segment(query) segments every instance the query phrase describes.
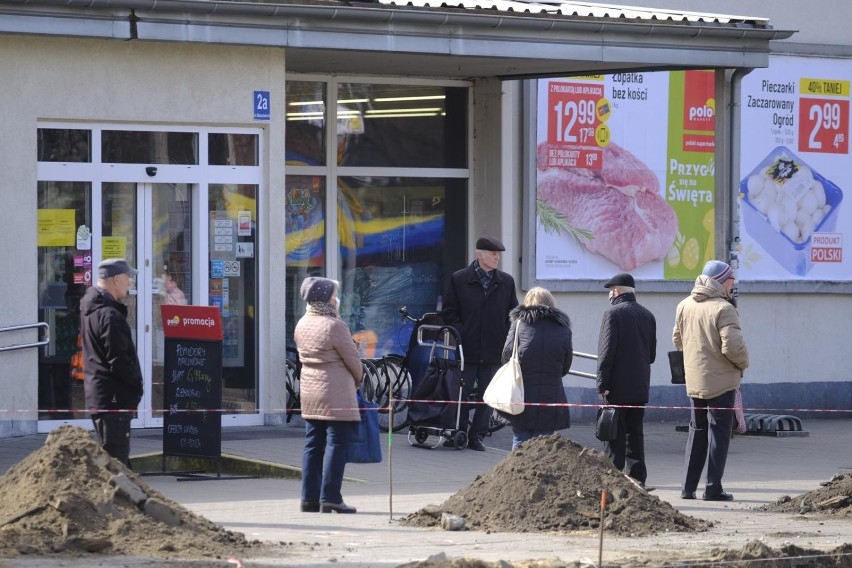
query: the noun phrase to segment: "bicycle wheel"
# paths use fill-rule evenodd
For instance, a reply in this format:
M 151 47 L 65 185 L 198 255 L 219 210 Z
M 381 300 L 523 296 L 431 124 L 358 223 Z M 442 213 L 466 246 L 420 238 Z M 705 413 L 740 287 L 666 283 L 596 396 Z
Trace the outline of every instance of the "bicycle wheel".
M 294 361 L 288 359 L 286 361 L 286 369 L 285 386 L 287 397 L 285 409 L 286 417 L 286 422 L 289 423 L 293 415 L 300 413 L 299 365 Z
M 369 359 L 362 359 L 363 373 L 362 384 L 361 388 L 362 396 L 368 401 L 381 406 L 382 397 L 386 398 L 384 394 L 386 387 L 383 383 L 383 379 L 379 370 L 376 366 L 374 361 Z M 381 409 L 378 411 L 381 413 Z
M 387 385 L 383 392 L 378 416 L 380 429 L 386 431 L 390 428 L 395 432 L 400 430 L 408 424 L 408 402 L 411 392 L 411 375 L 404 367 L 400 356 L 388 355 L 376 362 L 379 369 L 384 378 L 383 383 Z M 388 394 L 392 389 L 393 395 L 393 425 L 390 424 L 390 416 Z

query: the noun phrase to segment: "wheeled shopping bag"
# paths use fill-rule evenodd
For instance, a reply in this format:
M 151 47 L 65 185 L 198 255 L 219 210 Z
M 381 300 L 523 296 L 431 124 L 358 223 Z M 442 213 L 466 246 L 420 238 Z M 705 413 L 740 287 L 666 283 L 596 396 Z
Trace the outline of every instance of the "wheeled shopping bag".
M 417 331 L 417 342 L 419 346 L 429 348 L 428 364 L 425 373 L 414 389 L 409 407 L 409 426 L 408 441 L 413 447 L 436 448 L 446 440 L 450 440 L 456 449 L 461 449 L 467 446 L 467 433 L 460 428 L 462 408 L 465 397 L 462 373 L 464 363 L 460 337 L 455 329 L 449 326 L 421 325 Z M 427 443 L 430 437 L 436 438 L 433 444 Z

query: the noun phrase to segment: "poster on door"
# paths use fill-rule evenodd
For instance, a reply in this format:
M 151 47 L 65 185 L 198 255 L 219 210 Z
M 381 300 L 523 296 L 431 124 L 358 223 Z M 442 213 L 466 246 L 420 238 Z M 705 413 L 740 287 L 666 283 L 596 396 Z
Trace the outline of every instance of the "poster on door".
M 849 149 L 850 117 L 850 82 L 852 62 L 845 60 L 771 56 L 769 68 L 753 70 L 742 82 L 741 176 L 738 199 L 740 224 L 739 275 L 740 280 L 785 281 L 789 280 L 852 281 L 852 261 L 843 249 L 849 247 L 852 212 L 843 196 L 852 189 Z
M 542 80 L 538 82 L 536 218 L 536 278 L 540 280 L 607 279 L 617 272 L 631 272 L 637 280 L 693 279 L 714 248 L 714 129 L 715 125 L 714 74 L 710 71 L 632 73 Z

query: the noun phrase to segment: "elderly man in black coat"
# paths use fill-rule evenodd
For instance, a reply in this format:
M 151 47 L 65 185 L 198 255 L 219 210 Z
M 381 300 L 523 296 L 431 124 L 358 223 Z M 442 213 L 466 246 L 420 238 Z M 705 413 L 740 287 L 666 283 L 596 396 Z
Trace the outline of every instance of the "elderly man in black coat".
M 650 377 L 650 367 L 656 357 L 656 322 L 653 314 L 636 301 L 634 279 L 630 274 L 622 273 L 616 275 L 604 285 L 609 291 L 609 297 L 612 307 L 604 313 L 599 336 L 598 352 L 597 391 L 609 404 L 626 406 L 619 409 L 619 427 L 616 439 L 605 443 L 605 451 L 619 471 L 626 469 L 629 476 L 643 484 L 647 477 L 644 450 L 644 436 L 643 432 L 644 406 L 649 401 Z
M 505 251 L 504 244 L 494 237 L 481 237 L 476 242 L 475 259 L 469 266 L 454 273 L 444 295 L 444 301 L 442 315 L 445 323 L 452 325 L 459 331 L 462 341 L 464 360 L 463 377 L 468 387 L 476 386 L 477 396 L 473 419 L 468 432 L 468 448 L 484 452 L 483 436 L 487 433 L 492 409 L 481 403 L 482 395 L 501 363 L 502 349 L 509 330 L 509 312 L 518 305 L 515 283 L 512 276 L 497 269 L 500 259 L 500 252 Z M 467 427 L 467 412 L 463 412 L 460 429 Z

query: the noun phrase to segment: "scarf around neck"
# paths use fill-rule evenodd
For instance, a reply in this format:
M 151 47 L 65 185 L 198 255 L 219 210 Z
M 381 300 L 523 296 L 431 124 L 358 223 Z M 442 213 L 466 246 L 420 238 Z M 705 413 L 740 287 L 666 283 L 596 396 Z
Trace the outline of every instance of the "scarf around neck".
M 336 318 L 339 318 L 339 314 L 336 306 L 325 302 L 308 302 L 306 309 L 306 314 L 315 315 L 328 316 Z

